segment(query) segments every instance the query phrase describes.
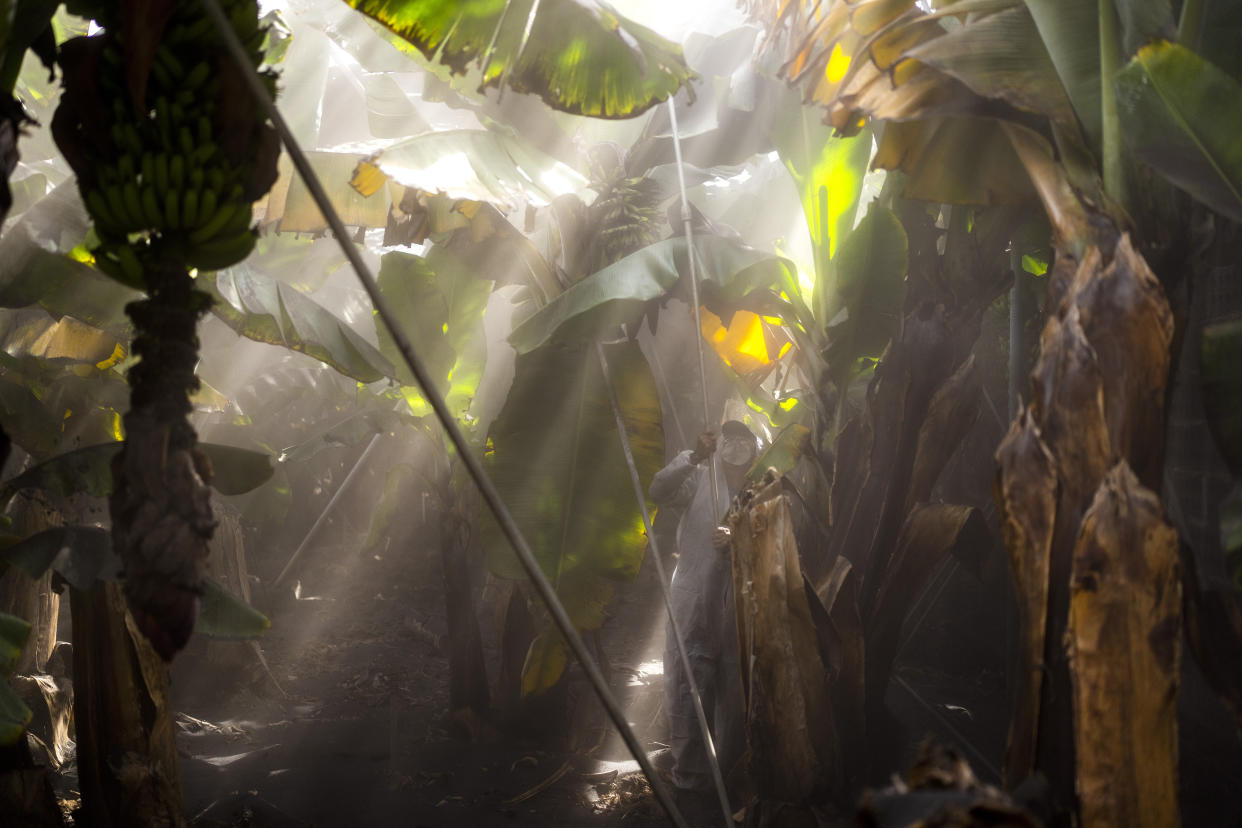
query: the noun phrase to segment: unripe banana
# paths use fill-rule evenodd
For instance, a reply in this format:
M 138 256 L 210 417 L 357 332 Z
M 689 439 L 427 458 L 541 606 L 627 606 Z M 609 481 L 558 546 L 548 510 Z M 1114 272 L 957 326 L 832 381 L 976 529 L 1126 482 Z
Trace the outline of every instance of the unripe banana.
M 200 222 L 200 226 L 190 234 L 189 238 L 192 244 L 201 244 L 209 242 L 222 232 L 239 211 L 241 205 L 236 202 L 226 202 L 215 211 L 213 216 L 205 222 Z
M 180 195 L 178 191 L 174 190 L 170 190 L 167 194 L 165 200 L 165 217 L 166 227 L 171 230 L 177 230 L 181 228 L 180 205 Z
M 190 188 L 195 189 L 202 189 L 205 182 L 205 173 L 202 167 L 196 166 L 190 166 L 188 178 Z
M 155 159 L 155 182 L 157 194 L 161 200 L 167 195 L 169 186 L 169 167 L 168 156 L 162 153 Z
M 135 183 L 132 179 L 127 181 L 122 189 L 122 196 L 130 226 L 135 229 L 141 228 L 147 225 L 147 221 L 144 215 L 140 197 Z
M 195 148 L 191 156 L 193 161 L 197 164 L 204 165 L 216 154 L 218 148 L 216 144 L 210 140 L 201 144 Z
M 197 222 L 199 203 L 199 191 L 195 189 L 190 189 L 185 192 L 183 200 L 181 217 L 183 227 L 187 229 L 194 228 Z
M 155 171 L 154 155 L 149 151 L 142 153 L 141 164 L 141 172 L 144 185 L 154 185 Z
M 132 180 L 136 175 L 136 171 L 133 157 L 127 153 L 119 157 L 115 167 L 119 173 L 119 177 L 121 181 Z
M 219 270 L 238 263 L 246 258 L 254 249 L 257 239 L 254 233 L 248 230 L 239 235 L 201 245 L 191 247 L 187 256 L 188 264 L 201 270 Z
M 132 247 L 127 244 L 114 245 L 115 255 L 121 266 L 122 270 L 126 277 L 136 284 L 140 285 L 144 283 L 143 268 Z
M 182 155 L 174 155 L 170 162 L 170 181 L 172 193 L 177 195 L 183 189 L 185 182 L 185 170 L 186 166 L 185 159 Z
M 122 192 L 120 186 L 113 184 L 104 188 L 103 193 L 109 209 L 118 221 L 118 229 L 124 233 L 132 232 L 134 225 L 126 211 Z
M 189 128 L 185 126 L 181 126 L 179 130 L 180 148 L 185 155 L 191 155 L 195 148 L 195 143 L 191 132 Z
M 204 189 L 199 200 L 197 220 L 192 226 L 196 228 L 204 225 L 212 221 L 216 216 L 218 212 L 218 195 L 214 190 L 208 189 Z
M 203 60 L 196 65 L 184 79 L 184 88 L 192 90 L 196 89 L 206 81 L 210 73 L 210 67 L 207 61 Z
M 197 123 L 198 131 L 198 143 L 201 145 L 211 143 L 214 136 L 214 131 L 210 119 L 204 116 L 200 116 Z
M 164 216 L 159 207 L 156 190 L 153 184 L 149 184 L 141 191 L 141 203 L 144 217 L 148 226 L 153 229 L 162 230 L 164 226 Z
M 92 189 L 85 195 L 85 202 L 89 212 L 97 227 L 105 232 L 116 234 L 123 232 L 121 226 L 112 210 L 108 206 L 102 193 L 97 189 Z

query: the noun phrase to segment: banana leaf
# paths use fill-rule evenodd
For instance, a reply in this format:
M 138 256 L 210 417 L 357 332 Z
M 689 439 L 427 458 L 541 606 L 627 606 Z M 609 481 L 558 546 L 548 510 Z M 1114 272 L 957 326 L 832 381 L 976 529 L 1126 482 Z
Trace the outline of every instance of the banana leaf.
M 81 262 L 66 255 L 50 252 L 31 240 L 24 244 L 19 243 L 23 233 L 19 230 L 13 233 L 13 242 L 0 245 L 0 254 L 17 256 L 6 260 L 6 266 L 0 274 L 0 308 L 21 308 L 38 305 L 57 318 L 70 315 L 95 327 L 120 335 L 126 334 L 131 326 L 124 312 L 125 305 L 142 296 L 139 292 L 126 287 Z
M 272 626 L 269 619 L 212 579 L 204 580 L 199 614 L 195 627 L 196 632 L 215 638 L 239 640 L 256 638 Z
M 424 133 L 388 146 L 375 156 L 358 164 L 352 175 L 345 178 L 360 195 L 369 196 L 389 180 L 405 187 L 512 208 L 522 202 L 521 195 L 538 205 L 546 204 L 557 196 L 577 191 L 586 186 L 587 180 L 570 167 L 516 139 L 499 131 L 459 129 Z
M 485 0 L 348 0 L 349 4 L 418 48 L 428 59 L 448 65 L 456 73 L 465 73 L 470 64 L 480 65 L 483 87 L 505 83 L 514 90 L 539 95 L 549 106 L 565 112 L 603 118 L 623 118 L 637 115 L 676 92 L 693 77 L 683 60 L 680 48 L 651 30 L 622 17 L 605 4 L 590 0 L 523 0 L 505 3 Z
M 607 616 L 606 608 L 614 593 L 613 585 L 602 578 L 583 572 L 577 572 L 565 578 L 558 592 L 566 611 L 577 630 L 582 632 L 599 630 Z M 528 649 L 521 673 L 521 696 L 536 695 L 550 689 L 561 680 L 568 662 L 569 650 L 567 642 L 557 629 L 549 627 L 537 635 Z
M 900 219 L 889 209 L 873 205 L 868 214 L 845 240 L 835 262 L 838 282 L 837 301 L 827 307 L 832 318 L 843 308 L 847 318 L 828 329 L 830 344 L 828 355 L 832 375 L 842 389 L 848 384 L 848 376 L 860 358 L 880 356 L 899 326 L 905 291 L 904 281 L 908 262 L 908 239 Z
M 293 287 L 277 282 L 243 265 L 229 270 L 201 276 L 199 282 L 202 288 L 216 299 L 212 312 L 239 334 L 256 341 L 282 346 L 314 357 L 349 377 L 368 383 L 395 375 L 395 368 L 384 355 L 329 311 Z
M 788 102 L 772 134 L 782 161 L 798 187 L 814 253 L 815 277 L 812 307 L 821 326 L 831 319 L 826 307 L 831 301 L 833 282 L 831 261 L 842 241 L 854 226 L 864 177 L 871 154 L 872 138 L 870 131 L 865 129 L 851 138 L 833 138 L 832 128 L 823 124 L 819 112 L 804 106 L 787 90 L 783 92 Z
M 1026 5 L 1037 27 L 1039 34 L 1092 147 L 1099 149 L 1102 132 L 1099 17 L 1098 4 L 1073 0 L 1026 0 Z
M 112 487 L 111 463 L 122 444 L 117 442 L 90 446 L 60 455 L 30 468 L 0 486 L 0 506 L 6 504 L 20 490 L 36 488 L 64 497 L 80 493 L 101 497 L 110 495 Z M 273 468 L 270 456 L 258 452 L 211 443 L 200 443 L 199 447 L 210 460 L 213 471 L 212 486 L 223 495 L 242 494 L 259 486 L 273 474 Z
M 1117 102 L 1124 136 L 1135 155 L 1180 188 L 1210 208 L 1235 221 L 1242 221 L 1242 145 L 1237 138 L 1242 131 L 1242 84 L 1195 53 L 1175 43 L 1161 41 L 1140 48 L 1133 60 L 1118 73 L 1116 80 Z
M 8 677 L 26 643 L 30 630 L 30 624 L 25 621 L 10 614 L 0 613 L 0 746 L 12 745 L 20 738 L 33 715 L 8 684 Z
M 573 285 L 518 326 L 508 338 L 519 354 L 526 354 L 553 340 L 568 342 L 590 340 L 613 333 L 618 326 L 639 319 L 653 301 L 677 294 L 688 299 L 689 289 L 681 284 L 680 275 L 688 272 L 687 245 L 684 237 L 674 237 L 645 247 Z M 694 238 L 699 266 L 700 298 L 704 306 L 724 319 L 730 318 L 742 299 L 753 289 L 778 283 L 795 269 L 788 260 L 719 236 L 701 236 Z
M 32 579 L 40 579 L 49 568 L 53 568 L 76 589 L 89 589 L 111 564 L 114 571 L 119 568 L 119 560 L 113 556 L 109 530 L 92 526 L 60 526 L 45 530 L 15 543 L 0 553 L 0 559 L 20 570 Z
M 22 384 L 10 381 L 7 377 L 0 377 L 0 419 L 6 432 L 13 442 L 34 456 L 46 456 L 55 451 L 61 440 L 60 423 L 52 420 L 41 402 L 29 388 Z
M 381 292 L 400 321 L 415 350 L 433 377 L 438 391 L 445 396 L 451 410 L 458 415 L 464 414 L 470 405 L 482 375 L 486 351 L 482 336 L 483 313 L 491 291 L 491 283 L 482 279 L 441 277 L 423 257 L 391 251 L 383 256 L 377 280 Z M 396 375 L 413 413 L 422 416 L 431 412 L 413 375 L 402 359 L 389 331 L 376 317 L 380 352 L 397 366 Z
M 567 586 L 586 573 L 624 581 L 636 576 L 646 547 L 643 528 L 594 345 L 549 345 L 517 357 L 513 387 L 490 431 L 486 467 L 543 569 L 564 597 Z M 652 374 L 636 342 L 605 346 L 640 479 L 648 481 L 663 464 L 664 442 L 658 393 Z M 498 577 L 521 578 L 525 573 L 494 521 L 486 520 L 482 529 L 489 567 Z

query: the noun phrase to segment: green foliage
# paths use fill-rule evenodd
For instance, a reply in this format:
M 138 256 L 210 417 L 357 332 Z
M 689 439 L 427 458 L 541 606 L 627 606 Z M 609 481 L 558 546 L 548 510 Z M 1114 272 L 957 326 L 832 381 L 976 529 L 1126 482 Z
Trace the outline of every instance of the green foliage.
M 780 475 L 789 472 L 795 465 L 800 457 L 809 450 L 810 429 L 800 423 L 792 423 L 784 428 L 772 442 L 756 459 L 747 473 L 747 479 L 752 482 L 758 482 L 769 468 L 774 468 Z
M 32 467 L 0 486 L 0 505 L 6 504 L 19 491 L 32 488 L 41 489 L 62 497 L 83 493 L 99 497 L 110 495 L 112 488 L 112 461 L 121 448 L 122 443 L 116 442 L 87 447 L 63 454 Z M 274 471 L 269 455 L 244 449 L 201 442 L 199 448 L 208 458 L 214 471 L 212 484 L 221 494 L 232 495 L 245 493 L 265 482 Z
M 782 160 L 798 187 L 814 251 L 815 281 L 812 305 L 819 324 L 826 324 L 832 316 L 828 309 L 834 288 L 832 260 L 843 240 L 854 226 L 865 172 L 871 155 L 872 137 L 868 129 L 850 138 L 834 138 L 830 127 L 826 126 L 817 112 L 802 105 L 791 90 L 782 92 L 788 102 L 776 122 L 773 136 Z
M 485 343 L 481 342 L 483 313 L 492 289 L 491 282 L 481 278 L 444 278 L 422 257 L 391 251 L 383 256 L 377 279 L 380 291 L 399 320 L 413 347 L 434 379 L 437 392 L 444 395 L 451 411 L 459 417 L 468 409 L 482 375 L 486 353 Z M 402 358 L 386 326 L 377 317 L 377 333 L 381 353 L 397 366 L 396 375 L 408 403 L 416 417 L 430 414 L 430 405 L 424 400 L 414 377 Z
M 547 576 L 561 589 L 581 573 L 628 580 L 637 574 L 644 552 L 643 528 L 633 502 L 633 490 L 594 345 L 561 346 L 555 344 L 518 356 L 512 390 L 490 432 L 491 448 L 484 463 Z M 648 481 L 662 465 L 664 444 L 658 392 L 648 366 L 635 342 L 605 347 L 640 478 Z M 520 578 L 524 573 L 493 521 L 486 521 L 483 528 L 490 569 L 501 577 Z
M 619 325 L 639 321 L 652 303 L 675 293 L 688 300 L 688 247 L 684 237 L 676 237 L 649 245 L 571 286 L 513 330 L 508 339 L 520 354 L 529 353 L 551 341 L 572 342 L 590 341 L 613 333 Z M 776 284 L 795 273 L 790 261 L 719 236 L 699 235 L 694 240 L 699 265 L 701 302 L 724 319 L 732 315 L 743 303 L 744 298 L 757 288 Z
M 53 568 L 76 589 L 90 589 L 110 565 L 115 565 L 108 529 L 88 526 L 63 526 L 44 530 L 14 544 L 0 553 L 0 559 L 17 568 L 33 579 L 41 578 L 49 568 Z
M 533 0 L 516 0 L 506 3 L 484 0 L 347 0 L 349 4 L 416 46 L 429 59 L 448 65 L 455 73 L 464 73 L 471 63 L 481 66 L 483 86 L 506 84 L 517 91 L 539 95 L 548 105 L 565 112 L 605 118 L 634 117 L 675 92 L 693 77 L 683 60 L 680 48 L 648 29 L 624 18 L 596 0 L 541 0 L 532 21 Z
M 828 354 L 830 369 L 840 391 L 848 386 L 849 376 L 859 359 L 879 356 L 899 327 L 904 297 L 904 280 L 907 268 L 908 242 L 905 230 L 899 218 L 889 209 L 874 204 L 868 214 L 844 241 L 836 261 L 839 303 L 829 306 L 833 317 L 843 308 L 846 313 L 845 319 L 832 325 L 827 332 L 831 343 Z
M 15 616 L 0 612 L 0 746 L 12 745 L 20 739 L 33 714 L 22 702 L 9 685 L 7 679 L 18 659 L 30 633 L 30 624 Z
M 1117 99 L 1123 134 L 1135 155 L 1206 206 L 1236 221 L 1242 221 L 1242 144 L 1237 137 L 1242 133 L 1242 84 L 1193 52 L 1177 44 L 1161 41 L 1144 46 L 1116 78 Z
M 366 383 L 395 376 L 395 368 L 387 358 L 335 316 L 312 299 L 294 288 L 266 277 L 245 266 L 226 271 L 201 275 L 198 282 L 216 301 L 212 311 L 234 330 L 250 339 L 281 346 L 301 352 L 320 360 L 346 375 Z
M 214 580 L 206 579 L 202 585 L 203 590 L 199 614 L 195 628 L 201 634 L 215 638 L 240 640 L 260 637 L 271 625 L 270 619 L 251 607 Z

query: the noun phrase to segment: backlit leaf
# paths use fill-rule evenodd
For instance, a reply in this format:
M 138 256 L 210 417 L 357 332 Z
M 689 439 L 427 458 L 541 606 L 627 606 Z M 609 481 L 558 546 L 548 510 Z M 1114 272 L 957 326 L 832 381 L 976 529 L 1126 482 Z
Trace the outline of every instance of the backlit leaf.
M 464 73 L 471 64 L 482 69 L 484 86 L 506 83 L 513 89 L 538 95 L 552 107 L 566 112 L 604 118 L 621 118 L 636 115 L 671 95 L 693 76 L 682 59 L 680 48 L 654 32 L 623 17 L 596 0 L 540 0 L 536 9 L 533 0 L 518 0 L 502 3 L 491 0 L 349 0 L 351 5 L 417 47 L 428 58 L 449 65 L 456 73 Z
M 231 269 L 200 277 L 201 287 L 216 298 L 213 313 L 240 334 L 254 340 L 282 346 L 312 356 L 346 375 L 365 383 L 395 376 L 395 367 L 379 351 L 328 310 L 303 293 L 288 285 L 277 282 L 244 265 Z

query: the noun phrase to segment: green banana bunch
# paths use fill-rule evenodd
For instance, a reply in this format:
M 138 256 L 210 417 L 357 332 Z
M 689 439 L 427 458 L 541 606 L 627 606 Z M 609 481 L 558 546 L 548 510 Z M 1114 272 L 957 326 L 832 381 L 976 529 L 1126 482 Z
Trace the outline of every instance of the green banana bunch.
M 270 155 L 255 151 L 258 144 L 267 139 L 265 117 L 257 107 L 249 133 L 239 143 L 235 125 L 222 123 L 222 74 L 233 71 L 215 29 L 196 2 L 176 5 L 149 63 L 145 102 L 135 105 L 126 78 L 136 57 L 128 52 L 123 20 L 109 18 L 99 21 L 104 29 L 98 86 L 113 108 L 104 140 L 92 142 L 89 172 L 78 171 L 79 187 L 101 243 L 93 250 L 97 266 L 111 277 L 142 288 L 144 262 L 173 260 L 191 268 L 220 269 L 242 260 L 253 250 L 257 237 L 252 228 L 252 201 L 262 193 L 257 182 L 275 178 Z M 221 4 L 256 68 L 261 65 L 267 28 L 260 25 L 256 0 L 224 0 Z M 272 170 L 255 170 L 258 157 L 263 157 Z M 263 80 L 274 91 L 275 76 L 268 71 Z

